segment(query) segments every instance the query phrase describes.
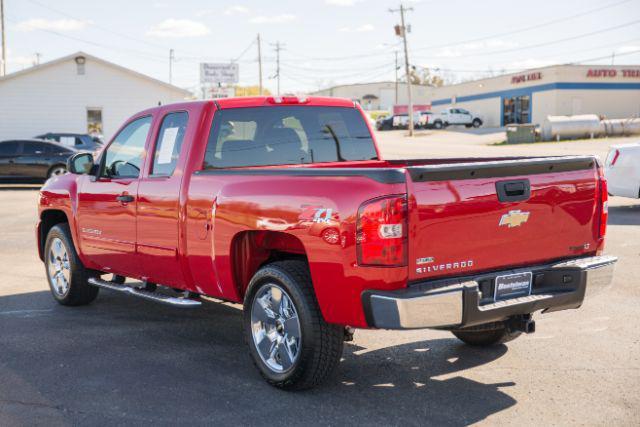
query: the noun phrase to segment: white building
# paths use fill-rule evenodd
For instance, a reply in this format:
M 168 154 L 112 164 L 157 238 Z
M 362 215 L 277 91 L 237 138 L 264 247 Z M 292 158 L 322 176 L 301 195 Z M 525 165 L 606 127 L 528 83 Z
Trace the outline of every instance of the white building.
M 327 96 L 347 98 L 359 102 L 365 110 L 384 110 L 391 111 L 394 105 L 405 105 L 408 103 L 407 88 L 407 84 L 400 82 L 374 82 L 367 83 L 336 86 L 310 93 L 311 95 L 320 96 Z M 412 85 L 412 98 L 415 105 L 424 104 L 429 97 L 430 87 L 419 85 Z
M 31 68 L 0 77 L 0 140 L 15 138 L 28 138 L 48 132 L 93 133 L 102 134 L 108 140 L 128 117 L 141 110 L 158 105 L 180 101 L 191 97 L 191 92 L 82 52 L 78 52 Z
M 417 109 L 430 109 L 436 112 L 449 107 L 459 107 L 472 111 L 483 119 L 485 126 L 496 127 L 514 123 L 527 123 L 542 124 L 547 115 L 595 114 L 609 118 L 627 118 L 640 116 L 640 66 L 562 65 L 557 65 L 436 88 L 413 85 L 413 102 Z M 381 82 L 338 86 L 313 93 L 319 95 L 344 97 L 359 101 L 365 109 L 379 109 L 391 111 L 394 104 L 407 105 L 407 89 L 405 84 L 399 84 L 397 103 L 395 99 L 395 82 Z
M 547 115 L 595 114 L 609 118 L 627 118 L 640 116 L 640 66 L 563 65 L 547 67 L 433 89 L 428 102 L 436 112 L 448 107 L 463 107 L 482 117 L 486 126 L 493 127 L 502 126 L 512 123 L 527 123 L 542 124 Z

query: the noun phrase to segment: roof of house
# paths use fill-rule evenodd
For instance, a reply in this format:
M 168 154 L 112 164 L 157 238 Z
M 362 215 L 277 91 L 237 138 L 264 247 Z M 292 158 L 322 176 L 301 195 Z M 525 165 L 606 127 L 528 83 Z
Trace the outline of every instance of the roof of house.
M 77 57 L 82 56 L 88 59 L 118 70 L 131 75 L 148 81 L 182 93 L 187 96 L 193 95 L 190 91 L 157 79 L 122 66 L 81 51 L 79 51 L 72 54 L 62 57 L 22 70 L 0 77 L 0 84 L 5 81 L 15 78 L 40 70 L 68 61 L 73 60 Z

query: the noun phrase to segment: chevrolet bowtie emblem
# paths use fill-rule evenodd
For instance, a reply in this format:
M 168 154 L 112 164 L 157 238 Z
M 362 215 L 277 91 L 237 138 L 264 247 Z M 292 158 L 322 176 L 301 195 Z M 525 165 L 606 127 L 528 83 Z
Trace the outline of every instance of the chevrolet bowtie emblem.
M 530 214 L 530 212 L 523 212 L 520 210 L 512 210 L 505 214 L 503 214 L 500 220 L 499 226 L 507 225 L 509 229 L 510 228 L 517 227 L 527 222 Z

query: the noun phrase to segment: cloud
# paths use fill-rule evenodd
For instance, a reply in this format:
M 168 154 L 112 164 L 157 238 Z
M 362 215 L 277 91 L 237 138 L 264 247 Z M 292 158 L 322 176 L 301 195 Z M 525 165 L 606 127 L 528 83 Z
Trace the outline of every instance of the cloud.
M 354 5 L 363 1 L 364 0 L 325 0 L 325 4 L 343 7 L 345 7 L 354 6 Z
M 283 23 L 292 21 L 296 19 L 295 15 L 289 14 L 279 14 L 281 15 L 263 16 L 258 16 L 250 19 L 249 23 Z
M 366 24 L 356 27 L 344 27 L 339 29 L 340 32 L 350 32 L 354 33 L 361 32 L 369 32 L 374 30 L 374 26 L 370 24 Z
M 236 6 L 230 6 L 225 9 L 224 14 L 227 15 L 241 14 L 245 14 L 249 12 L 249 10 L 247 7 L 239 5 L 234 5 Z
M 495 39 L 491 39 L 483 41 L 473 42 L 436 49 L 435 56 L 441 58 L 450 58 L 459 57 L 479 51 L 498 51 L 502 49 L 507 49 L 517 47 L 518 43 L 509 40 Z
M 206 35 L 210 33 L 209 28 L 205 25 L 196 21 L 185 19 L 177 19 L 169 18 L 155 25 L 148 30 L 146 34 L 148 36 L 162 38 L 176 38 L 197 37 Z
M 66 31 L 77 31 L 82 30 L 88 26 L 92 21 L 84 21 L 73 19 L 49 20 L 45 19 L 35 18 L 19 22 L 16 25 L 16 29 L 20 31 L 48 30 L 59 31 L 63 32 Z
M 196 16 L 200 17 L 209 16 L 213 16 L 223 14 L 228 16 L 246 14 L 250 12 L 250 8 L 240 5 L 234 5 L 226 8 L 222 11 L 218 8 L 219 9 L 212 8 L 204 9 L 196 12 Z
M 509 70 L 523 69 L 527 69 L 540 68 L 556 64 L 560 61 L 554 60 L 543 60 L 532 58 L 523 60 L 517 61 L 507 64 L 503 67 L 496 67 L 498 70 L 503 68 Z

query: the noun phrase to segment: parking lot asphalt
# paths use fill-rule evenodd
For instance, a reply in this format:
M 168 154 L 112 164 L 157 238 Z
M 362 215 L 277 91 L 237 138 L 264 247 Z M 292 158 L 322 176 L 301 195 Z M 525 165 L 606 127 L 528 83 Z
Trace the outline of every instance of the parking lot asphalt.
M 358 330 L 354 341 L 347 344 L 337 374 L 321 387 L 302 393 L 281 392 L 265 384 L 251 363 L 241 335 L 241 312 L 238 305 L 214 302 L 198 310 L 184 311 L 104 291 L 92 305 L 76 308 L 58 306 L 49 295 L 43 267 L 36 255 L 34 229 L 38 190 L 3 186 L 0 195 L 0 425 L 233 425 L 470 425 L 640 425 L 640 200 L 611 198 L 607 252 L 619 256 L 613 288 L 575 310 L 536 316 L 537 332 L 493 349 L 475 349 L 463 345 L 447 332 L 424 330 L 399 332 Z M 411 157 L 448 156 L 483 156 L 576 151 L 604 153 L 612 141 L 576 142 L 547 146 L 487 147 L 486 135 L 437 135 L 458 146 L 449 147 L 424 135 L 409 141 L 396 132 L 381 137 L 384 152 L 402 157 L 412 146 Z

